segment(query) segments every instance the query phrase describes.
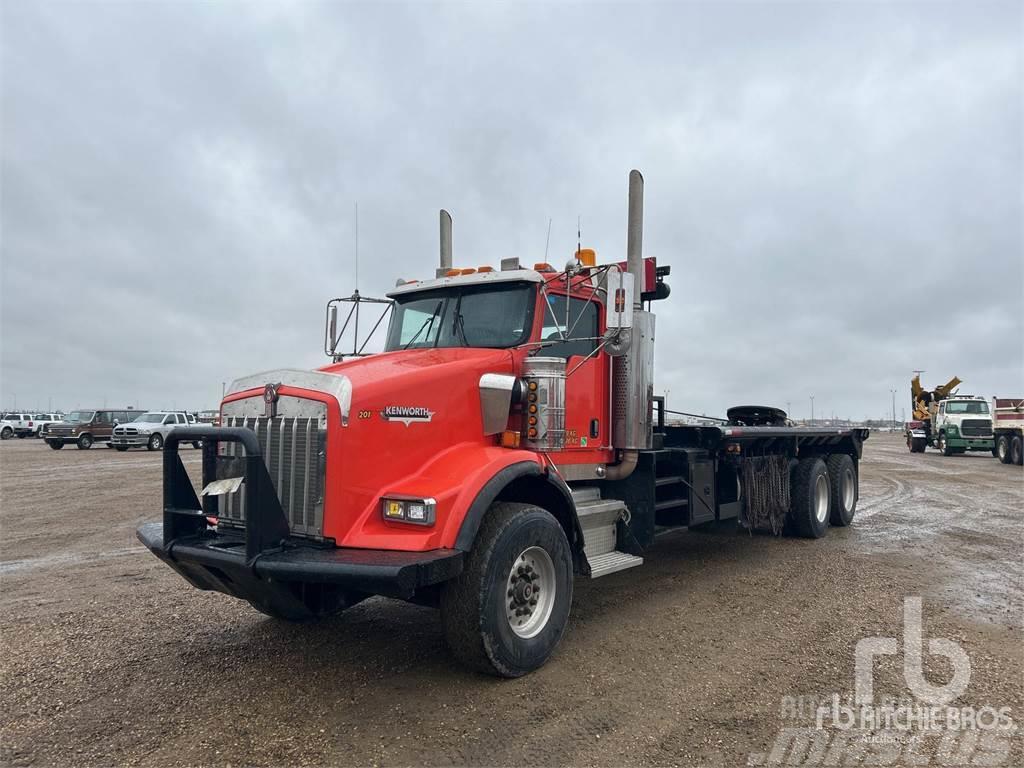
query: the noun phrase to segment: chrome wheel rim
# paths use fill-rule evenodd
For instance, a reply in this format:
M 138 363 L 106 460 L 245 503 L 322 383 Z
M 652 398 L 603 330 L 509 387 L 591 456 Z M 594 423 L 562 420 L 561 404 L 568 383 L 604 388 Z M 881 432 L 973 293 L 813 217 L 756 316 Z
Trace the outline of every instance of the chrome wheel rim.
M 507 581 L 505 603 L 507 620 L 512 631 L 518 636 L 525 639 L 534 637 L 544 629 L 552 613 L 556 596 L 556 580 L 554 563 L 547 551 L 540 546 L 531 546 L 525 550 L 514 560 Z
M 855 499 L 855 483 L 852 469 L 847 468 L 844 472 L 842 480 L 843 484 L 843 502 L 845 511 L 852 509 Z
M 817 479 L 815 485 L 815 512 L 818 522 L 824 522 L 828 516 L 829 496 L 828 480 L 823 473 Z

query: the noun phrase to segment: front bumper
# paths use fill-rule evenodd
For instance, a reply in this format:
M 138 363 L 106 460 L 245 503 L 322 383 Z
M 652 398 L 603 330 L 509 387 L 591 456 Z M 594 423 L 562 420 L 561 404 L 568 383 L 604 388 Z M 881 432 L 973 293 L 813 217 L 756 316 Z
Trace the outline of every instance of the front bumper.
M 112 436 L 109 441 L 112 446 L 143 447 L 148 445 L 150 435 L 144 435 L 122 436 L 116 435 Z
M 409 600 L 421 588 L 447 581 L 462 572 L 463 552 L 445 549 L 421 552 L 340 548 L 324 543 L 290 536 L 289 526 L 263 460 L 255 433 L 247 428 L 189 427 L 173 429 L 166 438 L 164 452 L 164 522 L 144 524 L 136 530 L 140 542 L 197 588 L 219 591 L 289 615 L 303 616 L 303 587 L 322 584 L 345 592 L 355 598 L 376 594 Z M 219 496 L 207 495 L 200 502 L 178 454 L 179 442 L 202 441 L 203 488 L 215 480 L 241 476 L 245 478 L 237 492 L 245 494 L 246 521 L 244 530 L 217 530 L 206 521 L 218 514 Z M 239 442 L 245 447 L 245 457 L 218 455 L 219 442 Z
M 292 539 L 287 546 L 268 551 L 249 563 L 245 558 L 245 538 L 211 531 L 206 533 L 165 542 L 163 524 L 150 522 L 137 528 L 138 539 L 158 557 L 197 588 L 223 592 L 240 598 L 260 602 L 272 591 L 284 584 L 329 584 L 360 595 L 381 595 L 403 599 L 411 598 L 420 588 L 446 581 L 462 571 L 462 553 L 455 550 L 412 552 L 313 546 Z
M 990 436 L 982 437 L 974 437 L 952 436 L 946 435 L 947 445 L 951 448 L 973 450 L 991 450 L 994 446 L 994 437 Z

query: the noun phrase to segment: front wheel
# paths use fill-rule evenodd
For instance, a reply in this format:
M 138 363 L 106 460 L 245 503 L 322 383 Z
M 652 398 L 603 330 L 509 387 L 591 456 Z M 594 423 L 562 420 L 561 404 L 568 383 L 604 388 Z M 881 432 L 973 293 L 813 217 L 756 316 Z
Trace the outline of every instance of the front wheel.
M 9 426 L 5 426 L 0 432 L 0 439 L 5 440 L 11 439 L 14 433 L 12 428 Z
M 938 443 L 938 448 L 944 456 L 951 456 L 955 454 L 955 451 L 951 448 L 948 445 L 945 433 L 940 433 Z
M 94 442 L 92 435 L 88 434 L 82 434 L 78 439 L 76 443 L 79 450 L 87 450 L 91 448 Z
M 159 433 L 155 433 L 150 438 L 147 445 L 148 450 L 153 451 L 157 451 L 163 449 L 163 438 Z
M 441 599 L 441 615 L 447 642 L 452 652 L 461 662 L 486 673 L 509 678 L 519 677 L 542 666 L 554 651 L 566 629 L 571 603 L 573 583 L 572 556 L 567 538 L 561 526 L 548 511 L 528 504 L 500 502 L 489 509 L 470 552 L 463 572 L 443 587 Z

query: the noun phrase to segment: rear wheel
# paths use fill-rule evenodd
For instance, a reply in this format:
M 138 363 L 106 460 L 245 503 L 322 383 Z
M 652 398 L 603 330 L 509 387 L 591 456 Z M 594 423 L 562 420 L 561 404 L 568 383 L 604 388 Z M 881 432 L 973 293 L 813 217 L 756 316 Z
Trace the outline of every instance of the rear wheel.
M 563 529 L 550 513 L 533 505 L 503 502 L 492 506 L 485 517 L 462 574 L 442 587 L 441 612 L 447 642 L 452 652 L 461 662 L 486 673 L 511 678 L 521 676 L 542 666 L 554 651 L 566 629 L 572 599 L 573 575 L 571 550 Z
M 828 457 L 826 463 L 831 489 L 830 508 L 830 521 L 833 526 L 849 526 L 854 517 L 858 496 L 857 471 L 852 458 L 845 454 L 835 454 Z
M 918 437 L 913 437 L 909 439 L 908 444 L 912 453 L 924 453 L 927 443 L 926 438 Z
M 58 450 L 63 449 L 64 445 L 63 441 L 59 440 L 48 440 L 46 441 L 50 448 L 54 450 Z
M 1014 464 L 1020 466 L 1024 460 L 1024 445 L 1021 436 L 1014 436 L 1011 441 L 1010 449 L 1011 461 Z
M 16 436 L 19 439 L 23 439 L 28 436 L 28 433 L 22 432 L 21 433 L 17 433 Z
M 114 447 L 116 451 L 123 452 L 128 450 L 128 446 L 115 445 Z
M 80 435 L 76 443 L 78 448 L 82 450 L 87 450 L 91 448 L 94 442 L 92 435 L 86 433 L 81 435 Z
M 797 534 L 805 538 L 820 538 L 827 532 L 832 496 L 828 470 L 824 461 L 816 457 L 801 459 L 791 473 L 790 494 L 791 498 L 790 511 L 790 521 Z
M 150 438 L 147 445 L 148 450 L 153 451 L 161 450 L 163 447 L 163 438 L 159 433 L 155 433 Z

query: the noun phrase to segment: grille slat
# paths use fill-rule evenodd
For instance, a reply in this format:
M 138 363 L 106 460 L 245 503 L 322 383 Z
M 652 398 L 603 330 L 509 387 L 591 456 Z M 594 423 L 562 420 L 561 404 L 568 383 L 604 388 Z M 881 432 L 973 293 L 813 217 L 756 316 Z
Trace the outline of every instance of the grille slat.
M 984 419 L 964 419 L 961 424 L 961 434 L 966 437 L 987 437 L 992 435 L 992 430 L 991 421 Z
M 244 427 L 252 429 L 256 434 L 268 472 L 289 523 L 292 535 L 321 537 L 323 524 L 323 474 L 325 466 L 326 426 L 323 418 L 279 416 L 274 418 L 225 416 L 224 425 L 230 427 Z M 222 522 L 229 526 L 244 525 L 246 515 L 244 487 L 226 497 L 222 506 Z M 228 443 L 224 452 L 226 456 L 239 456 L 245 453 L 236 443 Z

